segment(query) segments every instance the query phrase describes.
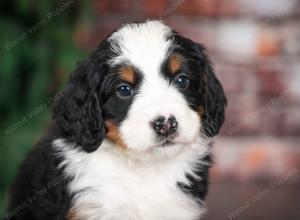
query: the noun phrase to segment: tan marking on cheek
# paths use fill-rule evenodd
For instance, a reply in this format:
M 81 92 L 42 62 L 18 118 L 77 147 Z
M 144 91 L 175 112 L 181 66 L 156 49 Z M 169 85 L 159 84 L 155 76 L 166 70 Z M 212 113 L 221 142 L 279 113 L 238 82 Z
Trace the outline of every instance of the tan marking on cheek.
M 96 204 L 91 203 L 89 204 L 83 204 L 79 206 L 81 207 L 73 207 L 67 212 L 66 216 L 66 220 L 80 220 L 87 219 L 89 217 L 88 214 L 90 210 L 100 209 L 101 207 L 100 205 L 96 205 Z
M 134 84 L 134 83 L 136 79 L 136 74 L 133 67 L 131 66 L 124 66 L 119 69 L 119 72 L 122 79 L 129 83 Z
M 203 118 L 203 116 L 205 112 L 205 108 L 202 106 L 201 106 L 197 108 L 197 112 L 200 118 Z
M 77 209 L 72 208 L 67 212 L 66 219 L 69 220 L 79 220 L 81 219 L 80 214 L 75 210 Z
M 169 59 L 169 67 L 171 71 L 171 74 L 175 74 L 177 72 L 182 68 L 183 62 L 183 58 L 180 54 L 174 53 L 176 54 L 172 54 Z
M 113 122 L 109 120 L 105 122 L 106 128 L 107 130 L 106 137 L 120 147 L 124 149 L 127 149 L 127 147 L 123 141 L 121 136 L 119 130 L 118 126 Z

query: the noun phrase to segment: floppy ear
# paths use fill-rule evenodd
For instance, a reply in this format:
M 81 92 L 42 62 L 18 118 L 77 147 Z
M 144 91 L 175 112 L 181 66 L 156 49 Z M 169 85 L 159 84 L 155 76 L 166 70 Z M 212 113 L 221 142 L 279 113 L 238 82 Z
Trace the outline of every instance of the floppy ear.
M 98 93 L 102 74 L 100 72 L 101 67 L 90 58 L 89 60 L 81 62 L 77 68 L 70 77 L 69 81 L 61 96 L 59 98 L 55 104 L 53 117 L 56 122 L 65 133 L 68 141 L 75 143 L 77 146 L 81 146 L 86 152 L 93 152 L 100 146 L 105 135 L 105 129 L 104 129 L 102 113 L 100 106 L 100 97 Z
M 225 109 L 227 102 L 222 86 L 219 81 L 216 77 L 210 60 L 207 55 L 206 51 L 202 45 L 195 43 L 195 48 L 196 54 L 198 61 L 201 65 L 204 76 L 203 79 L 204 80 L 203 87 L 205 88 L 201 88 L 201 92 L 204 96 L 202 102 L 204 105 L 204 113 L 202 117 L 203 130 L 207 136 L 212 137 L 217 135 L 224 121 L 225 117 Z

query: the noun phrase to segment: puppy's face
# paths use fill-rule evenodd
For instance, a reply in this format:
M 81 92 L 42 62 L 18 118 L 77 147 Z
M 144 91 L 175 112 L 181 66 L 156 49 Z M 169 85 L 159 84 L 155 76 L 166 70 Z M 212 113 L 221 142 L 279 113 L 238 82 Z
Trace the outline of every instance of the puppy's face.
M 109 61 L 110 65 L 111 73 L 107 74 L 107 78 L 112 77 L 118 82 L 105 86 L 111 88 L 108 94 L 104 106 L 109 105 L 105 111 L 108 114 L 106 118 L 107 136 L 113 141 L 125 148 L 141 151 L 148 150 L 152 148 L 171 146 L 178 143 L 187 144 L 194 142 L 199 135 L 201 124 L 201 112 L 202 110 L 200 101 L 201 97 L 201 78 L 203 74 L 199 68 L 192 62 L 188 60 L 191 58 L 179 45 L 168 28 L 159 24 L 151 23 L 143 30 L 141 26 L 135 25 L 124 28 L 113 34 L 108 40 L 115 49 L 115 56 Z M 113 115 L 108 112 L 115 112 L 114 108 L 120 110 Z M 104 80 L 108 82 L 111 80 Z
M 92 151 L 99 147 L 104 136 L 118 147 L 132 151 L 137 151 L 141 152 L 169 148 L 176 146 L 186 146 L 195 142 L 199 136 L 215 136 L 224 120 L 224 108 L 226 101 L 222 88 L 214 74 L 204 50 L 201 46 L 179 35 L 159 22 L 154 21 L 140 24 L 133 24 L 124 26 L 101 43 L 99 47 L 92 55 L 89 61 L 81 64 L 70 80 L 70 85 L 66 90 L 72 96 L 64 95 L 65 102 L 75 101 L 73 109 L 61 109 L 60 105 L 67 105 L 57 102 L 55 113 L 56 120 L 64 129 L 71 140 L 79 144 L 87 151 Z M 77 119 L 77 126 L 69 122 Z

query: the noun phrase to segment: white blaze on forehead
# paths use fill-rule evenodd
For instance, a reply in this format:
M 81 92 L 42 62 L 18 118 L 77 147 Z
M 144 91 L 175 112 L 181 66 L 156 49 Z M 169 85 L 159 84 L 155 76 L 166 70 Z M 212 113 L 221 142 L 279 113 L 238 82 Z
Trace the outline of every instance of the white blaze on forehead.
M 118 55 L 118 56 L 113 59 L 113 64 L 115 64 L 124 61 L 128 61 L 132 64 L 140 69 L 145 75 L 157 73 L 160 69 L 162 63 L 166 56 L 171 44 L 171 40 L 167 40 L 167 36 L 171 34 L 171 28 L 158 21 L 148 21 L 141 24 L 130 24 L 126 25 L 113 34 L 108 40 L 112 43 L 112 47 Z

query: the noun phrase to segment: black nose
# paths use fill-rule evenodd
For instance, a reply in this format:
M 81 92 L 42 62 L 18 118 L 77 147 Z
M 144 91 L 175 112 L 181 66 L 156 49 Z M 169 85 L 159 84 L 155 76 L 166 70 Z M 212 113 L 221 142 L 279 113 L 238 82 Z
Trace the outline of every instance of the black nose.
M 163 116 L 159 116 L 152 122 L 152 126 L 154 130 L 157 134 L 162 136 L 166 136 L 166 137 L 173 134 L 177 131 L 178 123 L 176 120 L 177 119 L 173 116 L 171 116 L 166 120 L 167 119 Z

